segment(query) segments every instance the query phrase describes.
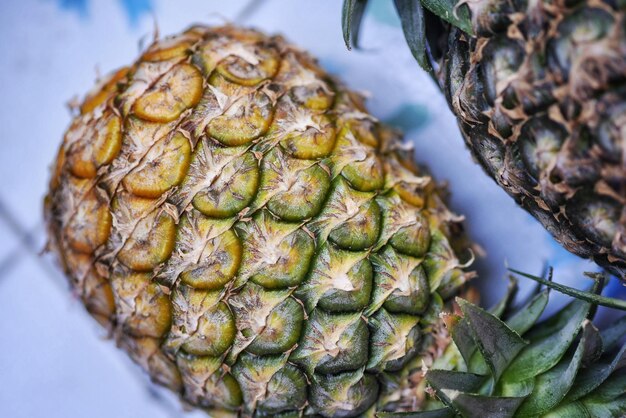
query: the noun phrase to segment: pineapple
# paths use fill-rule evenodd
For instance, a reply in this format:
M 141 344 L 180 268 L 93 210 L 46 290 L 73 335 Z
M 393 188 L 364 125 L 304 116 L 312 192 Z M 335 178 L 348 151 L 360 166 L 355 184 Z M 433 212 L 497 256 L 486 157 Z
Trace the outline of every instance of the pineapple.
M 582 257 L 591 258 L 621 278 L 626 278 L 626 2 L 604 0 L 550 1 L 474 0 L 395 0 L 409 47 L 420 64 L 431 73 L 442 89 L 455 116 L 468 146 L 485 171 L 523 207 L 534 216 L 570 251 Z M 343 21 L 345 42 L 350 45 L 355 42 L 367 0 L 345 0 Z
M 455 305 L 454 294 L 475 302 L 477 295 L 466 283 L 474 274 L 467 271 L 469 248 L 457 216 L 448 211 L 433 180 L 415 167 L 396 133 L 377 122 L 365 109 L 361 98 L 330 77 L 305 53 L 280 38 L 232 26 L 194 27 L 179 35 L 153 43 L 135 64 L 112 74 L 87 95 L 66 134 L 55 165 L 45 207 L 51 250 L 57 255 L 78 297 L 117 342 L 156 382 L 179 394 L 184 403 L 207 411 L 210 416 L 309 417 L 387 416 L 405 412 L 430 416 L 468 415 L 511 416 L 517 411 L 570 412 L 572 408 L 614 412 L 623 406 L 623 378 L 621 357 L 607 365 L 600 346 L 609 354 L 624 330 L 624 320 L 603 336 L 585 320 L 592 304 L 577 301 L 546 325 L 531 328 L 548 300 L 545 292 L 504 324 L 498 320 L 509 305 L 508 298 L 489 313 L 461 300 Z M 569 377 L 584 364 L 590 373 L 580 372 L 583 388 L 564 385 L 557 400 L 543 401 L 543 382 L 570 361 Z M 567 350 L 582 331 L 581 345 L 571 361 Z M 555 343 L 549 363 L 538 351 Z M 602 366 L 600 375 L 590 374 L 596 361 Z M 518 369 L 523 369 L 524 382 L 518 382 Z M 536 360 L 542 367 L 523 368 Z M 467 399 L 481 401 L 468 406 Z
M 108 329 L 118 344 L 159 383 L 180 394 L 185 402 L 212 412 L 249 416 L 316 414 L 327 416 L 353 416 L 385 407 L 390 402 L 413 405 L 412 394 L 395 391 L 385 376 L 409 368 L 421 370 L 416 358 L 427 358 L 433 347 L 449 345 L 447 336 L 428 331 L 441 326 L 437 314 L 472 275 L 457 254 L 469 256 L 458 218 L 447 209 L 432 178 L 416 169 L 397 134 L 379 123 L 364 108 L 362 98 L 325 73 L 310 56 L 280 38 L 241 28 L 195 26 L 179 35 L 153 43 L 135 64 L 112 74 L 87 95 L 66 134 L 54 167 L 46 208 L 50 245 L 89 312 Z

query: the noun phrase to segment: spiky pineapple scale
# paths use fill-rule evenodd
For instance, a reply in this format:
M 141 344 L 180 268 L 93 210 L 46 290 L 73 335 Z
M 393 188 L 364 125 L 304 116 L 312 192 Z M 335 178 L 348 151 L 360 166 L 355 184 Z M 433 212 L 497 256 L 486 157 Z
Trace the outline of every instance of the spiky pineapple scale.
M 279 38 L 228 26 L 218 28 L 194 27 L 180 35 L 153 44 L 135 64 L 112 75 L 87 96 L 66 135 L 57 160 L 46 205 L 51 244 L 87 309 L 112 331 L 119 344 L 158 382 L 180 393 L 187 402 L 200 407 L 243 414 L 314 413 L 326 416 L 354 416 L 374 409 L 414 407 L 417 383 L 409 381 L 411 360 L 438 342 L 430 333 L 438 320 L 436 312 L 424 315 L 429 306 L 440 306 L 440 296 L 449 297 L 467 278 L 449 241 L 458 234 L 456 222 L 439 198 L 434 183 L 411 164 L 395 135 L 366 112 L 359 97 L 325 74 L 310 57 Z M 402 377 L 400 383 L 391 377 L 396 372 Z

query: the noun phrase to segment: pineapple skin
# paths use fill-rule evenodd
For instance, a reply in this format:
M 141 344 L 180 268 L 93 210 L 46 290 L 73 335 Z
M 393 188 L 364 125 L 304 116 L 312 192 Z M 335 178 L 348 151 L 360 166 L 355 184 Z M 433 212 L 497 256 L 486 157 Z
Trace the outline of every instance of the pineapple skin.
M 194 26 L 178 36 L 155 41 L 138 61 L 102 80 L 83 102 L 65 136 L 56 161 L 45 206 L 51 251 L 57 256 L 73 288 L 86 307 L 126 352 L 158 383 L 178 392 L 185 403 L 219 415 L 349 417 L 381 411 L 411 411 L 426 403 L 421 369 L 441 355 L 450 342 L 438 314 L 471 276 L 457 255 L 467 248 L 457 216 L 448 211 L 432 178 L 418 170 L 398 136 L 366 112 L 362 98 L 325 73 L 310 56 L 280 38 L 241 28 Z
M 537 1 L 531 2 L 480 0 L 458 2 L 470 8 L 474 35 L 470 35 L 431 16 L 429 22 L 441 29 L 429 42 L 438 68 L 438 80 L 456 117 L 467 145 L 486 172 L 524 208 L 534 216 L 568 250 L 584 258 L 590 258 L 626 281 L 626 9 L 624 2 L 604 1 Z

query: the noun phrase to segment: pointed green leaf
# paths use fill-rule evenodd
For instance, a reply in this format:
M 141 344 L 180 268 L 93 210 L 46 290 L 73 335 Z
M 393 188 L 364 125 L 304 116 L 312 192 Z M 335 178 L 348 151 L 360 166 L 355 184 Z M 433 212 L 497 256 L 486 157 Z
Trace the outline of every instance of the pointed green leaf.
M 577 417 L 592 418 L 586 408 L 583 404 L 579 402 L 568 404 L 559 406 L 555 409 L 544 415 L 542 418 L 568 418 Z
M 426 376 L 427 382 L 437 389 L 450 389 L 472 393 L 477 391 L 488 376 L 478 375 L 470 373 L 432 369 L 427 372 Z
M 469 9 L 466 4 L 456 8 L 458 0 L 420 0 L 424 7 L 425 7 L 437 16 L 471 35 L 473 32 Z
M 606 352 L 610 351 L 616 347 L 618 343 L 626 337 L 626 316 L 622 316 L 619 320 L 603 331 L 602 330 L 601 334 L 604 350 Z
M 507 291 L 504 297 L 494 306 L 487 311 L 500 319 L 505 311 L 511 304 L 518 290 L 518 284 L 516 279 L 511 276 L 507 287 Z
M 453 340 L 468 367 L 469 368 L 473 354 L 476 352 L 477 347 L 471 335 L 468 322 L 466 318 L 460 318 L 456 324 L 449 330 Z
M 519 334 L 522 335 L 538 321 L 548 302 L 549 298 L 549 291 L 545 290 L 534 296 L 526 305 L 521 308 L 506 321 L 508 326 Z
M 590 393 L 608 379 L 617 368 L 624 366 L 623 364 L 626 360 L 626 344 L 610 362 L 601 362 L 582 370 L 577 377 L 571 390 L 564 401 L 571 402 L 577 400 Z
M 626 310 L 626 300 L 622 300 L 608 297 L 604 297 L 593 293 L 583 291 L 567 286 L 546 280 L 539 277 L 535 276 L 512 269 L 508 269 L 512 272 L 540 283 L 559 292 L 573 297 L 577 299 L 586 301 L 595 304 L 617 309 L 622 310 Z
M 483 357 L 491 369 L 493 377 L 497 381 L 503 372 L 515 358 L 522 349 L 526 346 L 526 342 L 514 331 L 509 328 L 506 324 L 491 314 L 472 304 L 462 299 L 456 299 L 462 311 L 470 326 L 469 326 L 472 336 L 480 351 Z
M 344 0 L 342 10 L 342 29 L 344 41 L 348 49 L 351 50 L 353 46 L 358 49 L 359 32 L 362 20 L 367 3 L 368 0 Z
M 530 378 L 532 379 L 510 381 L 502 380 L 502 378 L 498 384 L 497 389 L 490 393 L 496 393 L 500 396 L 516 396 L 527 395 L 531 394 L 535 387 L 535 378 Z
M 455 416 L 451 409 L 447 408 L 443 408 L 445 409 L 440 409 L 428 411 L 412 412 L 399 412 L 394 413 L 390 412 L 377 412 L 375 417 L 382 418 L 451 418 Z
M 534 417 L 549 411 L 559 404 L 568 392 L 572 385 L 579 369 L 581 367 L 583 358 L 589 355 L 588 350 L 595 350 L 596 344 L 592 342 L 600 340 L 599 332 L 591 323 L 587 321 L 583 329 L 583 335 L 574 354 L 569 358 L 563 360 L 550 370 L 538 376 L 535 380 L 535 386 L 530 396 L 526 399 L 517 412 L 520 417 Z
M 626 395 L 625 395 L 610 402 L 602 403 L 588 402 L 582 401 L 586 408 L 590 417 L 618 417 L 623 418 L 626 410 Z
M 614 373 L 609 378 L 590 394 L 586 396 L 583 400 L 586 404 L 587 402 L 594 403 L 602 403 L 611 401 L 620 397 L 621 396 L 626 394 L 626 369 L 620 369 Z
M 525 380 L 545 372 L 553 367 L 559 362 L 578 334 L 582 324 L 586 317 L 590 305 L 584 301 L 575 300 L 554 317 L 542 324 L 536 326 L 541 329 L 541 337 L 533 339 L 530 345 L 521 351 L 504 374 L 503 379 L 508 381 Z
M 462 416 L 467 417 L 475 417 L 479 416 L 493 418 L 509 418 L 514 416 L 515 412 L 524 399 L 523 397 L 498 397 L 468 394 L 449 389 L 445 389 L 436 392 L 443 402 L 449 405 Z
M 429 60 L 426 43 L 427 43 L 425 28 L 424 12 L 420 1 L 416 0 L 394 0 L 395 6 L 400 18 L 402 27 L 406 41 L 412 54 L 422 68 L 427 71 L 432 73 L 432 68 Z

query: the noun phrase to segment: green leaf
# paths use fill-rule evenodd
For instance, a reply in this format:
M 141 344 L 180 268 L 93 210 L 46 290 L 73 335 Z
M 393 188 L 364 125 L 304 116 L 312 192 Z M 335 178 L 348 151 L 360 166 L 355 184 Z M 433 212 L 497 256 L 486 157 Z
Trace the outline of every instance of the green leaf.
M 626 316 L 622 316 L 619 320 L 609 327 L 601 332 L 601 334 L 604 350 L 608 352 L 615 348 L 620 341 L 626 336 Z
M 344 0 L 342 10 L 342 28 L 344 41 L 348 49 L 351 50 L 353 46 L 358 48 L 359 31 L 366 6 L 368 0 Z
M 577 417 L 592 418 L 587 409 L 582 403 L 578 402 L 570 404 L 561 405 L 555 409 L 544 415 L 542 418 L 568 418 Z
M 427 372 L 426 376 L 427 382 L 437 389 L 451 389 L 463 392 L 476 392 L 480 387 L 487 377 L 488 376 L 479 375 L 470 373 L 432 369 Z
M 583 402 L 598 403 L 608 402 L 626 394 L 626 369 L 620 369 L 614 373 L 603 383 L 595 390 L 584 398 Z
M 455 416 L 449 407 L 448 408 L 440 409 L 428 411 L 412 412 L 377 412 L 375 417 L 384 418 L 394 418 L 398 417 L 407 418 L 451 418 Z
M 473 34 L 473 31 L 469 8 L 465 4 L 457 8 L 456 9 L 457 0 L 420 0 L 421 4 L 437 16 L 469 34 Z
M 523 380 L 531 378 L 549 370 L 559 362 L 578 334 L 582 324 L 589 310 L 590 305 L 582 301 L 576 300 L 567 306 L 558 314 L 549 320 L 536 326 L 541 330 L 541 337 L 531 340 L 531 344 L 521 351 L 504 374 L 503 379 L 508 381 Z
M 520 407 L 517 413 L 520 417 L 534 417 L 549 411 L 559 404 L 566 395 L 573 384 L 577 373 L 583 362 L 583 358 L 591 354 L 588 350 L 594 351 L 596 344 L 590 343 L 590 341 L 600 341 L 599 331 L 587 320 L 583 329 L 583 335 L 574 354 L 569 358 L 563 360 L 552 369 L 538 376 L 535 380 L 535 385 L 533 391 Z
M 626 410 L 626 395 L 625 395 L 610 402 L 605 403 L 601 403 L 583 402 L 590 417 L 623 417 Z
M 480 417 L 506 418 L 513 417 L 520 404 L 524 401 L 524 397 L 498 397 L 469 394 L 449 389 L 445 389 L 436 392 L 443 402 L 449 405 L 460 414 L 465 417 L 471 417 L 482 416 Z
M 427 52 L 424 13 L 420 1 L 416 0 L 394 0 L 395 6 L 400 18 L 402 27 L 406 41 L 412 54 L 422 68 L 432 74 L 432 69 Z
M 511 276 L 507 287 L 507 291 L 504 297 L 494 306 L 487 311 L 500 319 L 505 311 L 510 305 L 516 294 L 518 289 L 518 283 L 516 279 Z
M 622 310 L 626 310 L 626 300 L 622 300 L 608 297 L 606 297 L 583 291 L 567 286 L 546 280 L 539 277 L 535 276 L 512 269 L 508 269 L 512 272 L 540 283 L 559 292 L 573 297 L 582 300 L 595 304 L 617 309 Z
M 465 318 L 460 318 L 450 331 L 453 340 L 466 363 L 469 366 L 473 355 L 476 351 L 477 347 L 471 335 L 468 322 Z
M 626 359 L 626 345 L 624 345 L 610 362 L 603 362 L 594 364 L 593 366 L 582 370 L 577 377 L 573 387 L 566 397 L 566 402 L 571 402 L 577 400 L 590 393 L 608 379 L 617 368 L 623 366 Z
M 549 299 L 549 291 L 545 290 L 533 297 L 526 305 L 521 308 L 506 321 L 508 326 L 519 334 L 522 335 L 538 321 L 546 306 Z
M 516 332 L 512 330 L 503 322 L 491 314 L 472 304 L 462 299 L 456 299 L 468 322 L 472 336 L 480 351 L 483 357 L 489 366 L 495 381 L 497 381 L 503 372 L 527 344 Z

